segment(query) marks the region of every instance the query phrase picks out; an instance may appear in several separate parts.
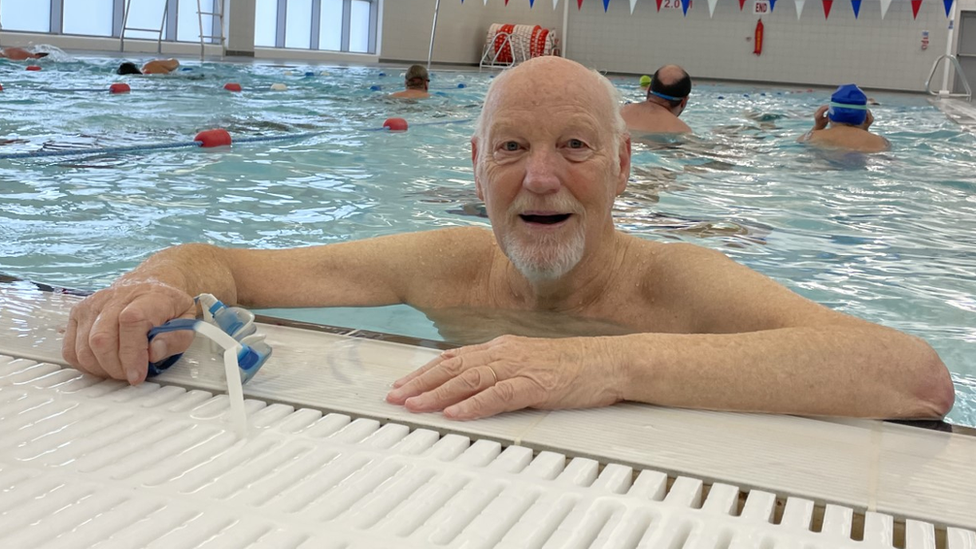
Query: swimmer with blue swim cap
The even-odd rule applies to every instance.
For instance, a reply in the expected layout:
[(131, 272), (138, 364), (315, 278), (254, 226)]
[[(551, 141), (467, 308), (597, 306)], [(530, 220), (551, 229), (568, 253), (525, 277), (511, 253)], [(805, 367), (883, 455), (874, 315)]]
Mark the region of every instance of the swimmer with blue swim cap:
[(862, 125), (866, 120), (868, 111), (866, 94), (854, 84), (846, 84), (839, 87), (831, 97), (831, 102), (828, 107), (827, 115), (830, 121), (836, 124), (848, 124), (856, 126)]
[(873, 116), (868, 107), (868, 99), (865, 93), (855, 84), (840, 85), (832, 95), (829, 104), (821, 106), (814, 115), (814, 128), (800, 137), (798, 141), (823, 148), (851, 150), (861, 152), (880, 152), (890, 149), (890, 141), (867, 130), (874, 122)]

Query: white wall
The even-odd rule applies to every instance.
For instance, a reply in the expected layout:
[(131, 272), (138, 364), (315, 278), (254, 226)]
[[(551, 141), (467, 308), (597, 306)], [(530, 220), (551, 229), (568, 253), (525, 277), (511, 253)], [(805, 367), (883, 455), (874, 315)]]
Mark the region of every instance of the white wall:
[[(489, 0), (487, 7), (481, 0), (466, 0), (463, 4), (457, 0), (441, 0), (433, 57), (433, 61), (445, 63), (476, 64), (480, 60), (488, 28), (493, 23), (531, 24), (551, 28), (561, 28), (562, 8), (553, 12), (551, 0), (535, 0), (535, 7), (530, 10), (528, 0), (510, 0), (509, 6), (505, 6), (503, 0)], [(427, 60), (435, 0), (385, 0), (384, 5), (380, 58), (386, 60), (418, 61)]]
[[(834, 0), (829, 19), (825, 21), (820, 0), (806, 0), (801, 19), (797, 20), (794, 0), (777, 0), (774, 12), (762, 17), (765, 28), (763, 55), (754, 56), (752, 38), (759, 17), (753, 14), (754, 0), (748, 0), (741, 12), (737, 0), (720, 0), (711, 19), (706, 0), (695, 0), (686, 18), (680, 9), (656, 9), (655, 0), (639, 0), (632, 16), (628, 0), (612, 0), (606, 14), (601, 0), (586, 0), (579, 11), (574, 0), (562, 0), (555, 11), (550, 0), (535, 0), (535, 8), (529, 9), (527, 0), (512, 0), (507, 8), (502, 0), (489, 0), (487, 7), (479, 0), (444, 0), (441, 7), (433, 60), (437, 62), (478, 63), (488, 27), (493, 22), (532, 24), (561, 29), (564, 2), (571, 2), (566, 48), (569, 57), (603, 71), (645, 74), (668, 62), (681, 64), (695, 77), (771, 82), (832, 85), (853, 81), (864, 87), (921, 91), (934, 60), (946, 50), (947, 23), (942, 0), (925, 0), (915, 21), (908, 0), (893, 0), (884, 20), (880, 19), (880, 0), (863, 0), (858, 20), (854, 18), (850, 0)], [(434, 0), (390, 0), (385, 5), (381, 59), (426, 60)], [(929, 31), (930, 44), (927, 51), (921, 49), (922, 30)], [(961, 0), (967, 4), (976, 4), (976, 0)]]

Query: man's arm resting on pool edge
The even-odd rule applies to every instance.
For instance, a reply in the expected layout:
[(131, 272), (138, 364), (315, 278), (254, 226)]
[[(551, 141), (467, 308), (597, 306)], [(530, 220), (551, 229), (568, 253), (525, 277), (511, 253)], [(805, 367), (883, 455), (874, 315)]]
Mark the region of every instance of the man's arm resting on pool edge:
[(545, 408), (591, 407), (627, 400), (678, 407), (814, 415), (889, 418), (941, 418), (952, 406), (954, 393), (950, 376), (935, 351), (918, 338), (827, 309), (800, 296), (756, 272), (735, 263), (718, 253), (687, 245), (668, 245), (669, 257), (662, 263), (673, 266), (659, 282), (668, 286), (658, 295), (675, 299), (670, 310), (688, 310), (698, 321), (691, 333), (648, 333), (620, 336), (542, 340), (508, 336), (480, 345), (450, 351), (399, 381), (387, 399), (415, 411), (444, 410), (449, 418), (468, 419), (526, 407)]
[[(445, 265), (477, 265), (475, 261), (452, 261), (452, 256), (472, 249), (472, 239), (488, 239), (491, 233), (480, 229), (458, 229), (404, 234), (329, 245), (277, 250), (228, 249), (202, 244), (180, 245), (157, 253), (109, 287), (85, 299), (72, 309), (61, 352), (70, 365), (96, 375), (138, 382), (145, 378), (146, 364), (186, 350), (192, 338), (181, 332), (161, 335), (149, 349), (146, 336), (150, 328), (177, 317), (191, 317), (197, 312), (191, 296), (209, 292), (228, 305), (263, 307), (372, 306), (429, 299), (431, 294), (452, 294), (444, 289), (451, 279), (461, 279)], [(425, 284), (411, 284), (421, 279)]]

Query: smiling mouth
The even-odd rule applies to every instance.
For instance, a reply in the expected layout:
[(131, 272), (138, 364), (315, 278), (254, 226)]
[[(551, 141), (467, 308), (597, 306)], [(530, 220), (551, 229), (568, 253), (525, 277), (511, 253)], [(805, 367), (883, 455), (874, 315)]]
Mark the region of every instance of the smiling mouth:
[(567, 213), (563, 214), (520, 214), (519, 217), (527, 223), (550, 225), (558, 224), (570, 218), (572, 214)]

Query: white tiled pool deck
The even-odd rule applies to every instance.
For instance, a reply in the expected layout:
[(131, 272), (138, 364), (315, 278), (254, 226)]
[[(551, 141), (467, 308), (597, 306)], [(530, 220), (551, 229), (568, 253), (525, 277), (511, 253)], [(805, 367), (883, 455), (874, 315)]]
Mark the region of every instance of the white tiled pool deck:
[(976, 437), (871, 421), (828, 421), (796, 417), (704, 412), (625, 404), (598, 410), (526, 411), (473, 422), (453, 423), (436, 414), (413, 415), (382, 400), (392, 380), (425, 362), (438, 351), (408, 345), (263, 324), (276, 354), (246, 388), (249, 432), (245, 440), (234, 435), (223, 390), (222, 365), (197, 343), (179, 364), (154, 382), (135, 387), (91, 377), (60, 366), (60, 333), (75, 297), (37, 290), (22, 284), (0, 286), (0, 547), (739, 547), (786, 548), (942, 547), (976, 549)]

